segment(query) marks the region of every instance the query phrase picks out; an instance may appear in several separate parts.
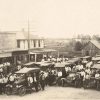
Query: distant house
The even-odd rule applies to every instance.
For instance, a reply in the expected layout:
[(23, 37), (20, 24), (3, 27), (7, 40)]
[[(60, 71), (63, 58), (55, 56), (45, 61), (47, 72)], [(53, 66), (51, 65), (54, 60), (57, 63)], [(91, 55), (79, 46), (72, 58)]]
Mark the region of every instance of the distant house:
[(88, 42), (86, 46), (82, 49), (82, 55), (85, 56), (91, 56), (100, 55), (100, 41), (94, 40), (92, 40)]

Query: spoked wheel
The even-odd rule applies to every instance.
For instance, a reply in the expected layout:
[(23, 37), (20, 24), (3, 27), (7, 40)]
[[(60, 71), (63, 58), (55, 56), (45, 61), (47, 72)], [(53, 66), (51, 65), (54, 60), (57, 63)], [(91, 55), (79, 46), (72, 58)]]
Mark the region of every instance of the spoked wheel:
[(6, 87), (5, 90), (5, 94), (10, 95), (12, 94), (11, 88), (10, 87)]
[(41, 85), (39, 83), (38, 85), (38, 91), (42, 90), (41, 89)]
[(64, 87), (65, 80), (63, 79), (61, 79), (61, 86)]
[(21, 87), (20, 89), (19, 87), (19, 94), (20, 96), (24, 96), (26, 93), (26, 88), (25, 87)]

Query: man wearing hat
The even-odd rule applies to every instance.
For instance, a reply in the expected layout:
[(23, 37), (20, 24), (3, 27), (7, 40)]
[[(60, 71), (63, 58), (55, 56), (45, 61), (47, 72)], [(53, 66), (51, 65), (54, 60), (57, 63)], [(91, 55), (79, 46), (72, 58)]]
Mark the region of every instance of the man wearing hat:
[(43, 70), (40, 74), (40, 82), (42, 90), (46, 89), (45, 88), (45, 78)]

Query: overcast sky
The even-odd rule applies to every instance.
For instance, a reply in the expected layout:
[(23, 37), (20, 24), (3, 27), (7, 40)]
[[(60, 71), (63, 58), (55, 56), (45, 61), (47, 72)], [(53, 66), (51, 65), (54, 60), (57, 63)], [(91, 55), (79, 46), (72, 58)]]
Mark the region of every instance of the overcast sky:
[(100, 32), (100, 0), (0, 0), (0, 30), (3, 31), (13, 31), (20, 30), (24, 27), (27, 31), (27, 26), (28, 20), (29, 18), (30, 24), (30, 31), (34, 31), (33, 34), (36, 34), (41, 35), (45, 37), (64, 37), (68, 38), (74, 36), (78, 34), (99, 34)]

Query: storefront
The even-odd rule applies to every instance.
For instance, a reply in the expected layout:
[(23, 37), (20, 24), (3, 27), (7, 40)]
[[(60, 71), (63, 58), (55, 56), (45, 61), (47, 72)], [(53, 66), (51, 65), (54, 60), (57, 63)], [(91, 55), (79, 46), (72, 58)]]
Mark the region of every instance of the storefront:
[(5, 63), (3, 62), (8, 62), (12, 63), (12, 53), (10, 52), (1, 52), (0, 55), (0, 64)]
[(56, 50), (50, 49), (33, 49), (35, 50), (30, 50), (30, 61), (36, 62), (40, 62), (42, 59), (42, 58), (46, 57), (44, 58), (46, 59), (50, 56), (52, 52), (56, 52)]
[(27, 63), (29, 60), (28, 50), (17, 50), (12, 52), (13, 63), (16, 65), (19, 63), (24, 64), (22, 63)]

